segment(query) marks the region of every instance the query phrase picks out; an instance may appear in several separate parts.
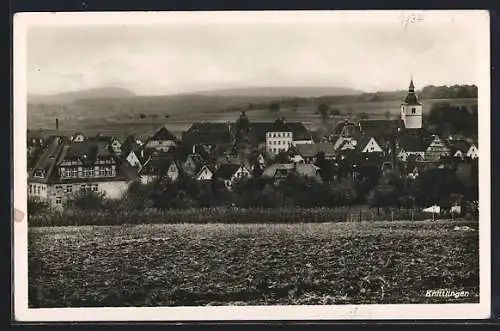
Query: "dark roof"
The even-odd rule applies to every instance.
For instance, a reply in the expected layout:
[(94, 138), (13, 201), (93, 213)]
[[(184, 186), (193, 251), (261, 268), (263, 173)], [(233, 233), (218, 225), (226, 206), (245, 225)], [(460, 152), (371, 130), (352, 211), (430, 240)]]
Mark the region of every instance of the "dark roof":
[(277, 119), (270, 125), (269, 130), (271, 132), (292, 132), (291, 126), (290, 128), (287, 122), (287, 124), (286, 125), (283, 119)]
[(399, 138), (399, 147), (405, 151), (408, 152), (425, 152), (429, 145), (429, 141), (427, 140), (423, 137), (419, 135), (415, 135), (411, 136), (407, 135), (408, 136), (403, 136)]
[(112, 143), (115, 138), (110, 136), (106, 136), (96, 135), (98, 136), (88, 137), (86, 140), (90, 142), (108, 143)]
[(359, 120), (358, 125), (360, 131), (365, 134), (376, 137), (382, 135), (390, 135), (397, 131), (397, 129), (403, 127), (402, 121), (400, 120), (373, 119), (367, 120)]
[(470, 143), (463, 139), (459, 139), (461, 140), (456, 140), (448, 141), (448, 144), (450, 148), (453, 152), (454, 153), (458, 150), (459, 150), (464, 153), (468, 153), (466, 152), (470, 149), (471, 145)]
[(175, 163), (178, 169), (180, 169), (178, 162), (172, 157), (163, 155), (153, 155), (146, 163), (140, 171), (139, 174), (144, 175), (165, 175), (172, 163)]
[(108, 143), (100, 141), (94, 140), (88, 140), (81, 142), (71, 142), (65, 150), (64, 158), (75, 158), (80, 160), (85, 163), (94, 163), (97, 159), (101, 157), (108, 158), (114, 156), (109, 150)]
[[(57, 137), (51, 140), (45, 150), (40, 157), (33, 168), (29, 175), (30, 179), (34, 179), (39, 182), (48, 182), (50, 178), (57, 163), (60, 159), (64, 146), (64, 139)], [(34, 172), (41, 170), (45, 172), (44, 178), (33, 178)]]
[(134, 136), (133, 135), (129, 135), (122, 144), (121, 149), (123, 154), (127, 155), (128, 154), (132, 151), (133, 151), (137, 150), (140, 146), (138, 145), (136, 140)]
[(227, 123), (193, 123), (191, 127), (187, 131), (183, 132), (182, 136), (183, 142), (190, 145), (197, 144), (211, 144), (209, 145), (231, 143), (231, 133), (230, 131), (231, 125)]
[(330, 143), (315, 143), (313, 144), (297, 144), (293, 147), (301, 156), (306, 157), (312, 157), (317, 155), (318, 153), (323, 152), (325, 153), (325, 156), (331, 155), (335, 155), (336, 152), (334, 148), (334, 145)]
[(408, 94), (405, 99), (405, 104), (410, 105), (421, 105), (416, 94), (415, 93), (415, 88), (413, 82), (413, 80), (411, 80), (410, 83)]
[(170, 132), (164, 125), (163, 127), (158, 130), (149, 140), (168, 141), (168, 140), (177, 141), (177, 137)]
[(215, 172), (214, 177), (229, 180), (234, 174), (241, 166), (240, 164), (235, 164), (227, 163), (229, 164), (224, 164), (220, 165), (219, 169)]
[(291, 130), (293, 134), (293, 138), (295, 141), (300, 140), (308, 140), (312, 139), (312, 137), (310, 133), (304, 125), (300, 122), (286, 122), (286, 124)]
[(361, 153), (357, 151), (350, 151), (345, 153), (343, 158), (340, 162), (341, 165), (351, 167), (355, 164), (357, 167), (366, 166), (373, 166), (378, 165), (385, 159), (378, 153)]
[[(68, 183), (118, 181), (128, 180), (134, 178), (136, 174), (135, 170), (124, 162), (117, 167), (117, 176), (113, 177), (75, 178), (69, 178), (61, 179), (56, 169), (59, 164), (66, 158), (76, 158), (81, 160), (85, 164), (91, 164), (97, 160), (97, 158), (105, 156), (114, 159), (112, 154), (103, 146), (107, 144), (94, 141), (72, 142), (67, 138), (63, 137), (53, 137), (45, 150), (29, 174), (29, 178), (31, 182), (49, 183)], [(41, 170), (45, 171), (45, 177), (41, 178), (33, 177), (34, 171)], [(88, 155), (84, 159), (83, 155)]]

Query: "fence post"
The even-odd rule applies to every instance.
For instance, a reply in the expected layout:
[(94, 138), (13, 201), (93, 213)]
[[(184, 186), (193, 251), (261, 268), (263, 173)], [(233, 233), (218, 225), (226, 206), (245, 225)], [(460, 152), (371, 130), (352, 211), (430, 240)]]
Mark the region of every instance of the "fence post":
[(394, 221), (394, 211), (391, 210), (391, 220)]
[(411, 220), (413, 223), (414, 219), (414, 212), (412, 208), (411, 215)]

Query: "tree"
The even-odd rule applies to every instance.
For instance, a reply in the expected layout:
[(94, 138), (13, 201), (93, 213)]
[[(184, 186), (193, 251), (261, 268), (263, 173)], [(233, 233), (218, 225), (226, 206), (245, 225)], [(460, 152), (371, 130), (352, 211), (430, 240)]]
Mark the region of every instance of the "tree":
[(329, 117), (329, 106), (323, 103), (321, 103), (318, 107), (317, 111), (323, 121), (326, 121)]
[(146, 114), (142, 113), (139, 115), (140, 119), (145, 119), (146, 118)]
[(387, 184), (381, 184), (376, 186), (374, 190), (371, 191), (367, 198), (368, 204), (372, 207), (377, 207), (377, 214), (380, 214), (380, 207), (386, 207), (392, 205), (393, 201), (395, 197), (395, 192), (393, 187)]
[(271, 103), (269, 108), (271, 113), (276, 116), (280, 111), (280, 104), (277, 102), (273, 102)]
[(333, 176), (333, 165), (331, 161), (327, 160), (326, 160), (324, 152), (320, 152), (317, 154), (316, 161), (316, 166), (320, 167), (319, 172), (320, 176), (323, 182), (328, 183), (332, 180)]
[(391, 117), (391, 113), (388, 109), (386, 112), (385, 110), (384, 116), (386, 119), (390, 119)]

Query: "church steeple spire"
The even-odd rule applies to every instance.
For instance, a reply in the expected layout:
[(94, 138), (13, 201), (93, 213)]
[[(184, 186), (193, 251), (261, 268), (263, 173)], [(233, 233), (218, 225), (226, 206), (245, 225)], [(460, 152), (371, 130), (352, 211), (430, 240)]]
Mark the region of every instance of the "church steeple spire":
[(414, 93), (415, 91), (415, 89), (413, 81), (413, 77), (411, 74), (410, 78), (409, 93)]
[(420, 103), (417, 96), (415, 92), (415, 88), (412, 77), (410, 79), (410, 86), (409, 84), (408, 94), (405, 100), (406, 105), (407, 104), (416, 105), (420, 104)]

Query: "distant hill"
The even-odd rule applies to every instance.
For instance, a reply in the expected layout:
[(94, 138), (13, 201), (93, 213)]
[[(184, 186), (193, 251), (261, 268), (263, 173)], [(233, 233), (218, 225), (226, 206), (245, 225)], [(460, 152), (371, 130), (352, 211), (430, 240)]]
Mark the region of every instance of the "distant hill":
[(73, 103), (79, 100), (85, 99), (106, 98), (125, 98), (134, 97), (135, 93), (125, 89), (112, 87), (107, 87), (105, 88), (96, 88), (77, 91), (58, 93), (59, 94), (43, 95), (35, 95), (37, 94), (28, 95), (28, 104), (68, 104)]
[(355, 95), (363, 93), (363, 91), (344, 87), (318, 87), (299, 86), (295, 87), (253, 87), (243, 88), (225, 89), (202, 91), (198, 91), (191, 93), (194, 94), (208, 96), (239, 97), (271, 97), (275, 98), (294, 97), (309, 98), (313, 97), (330, 96), (351, 95)]

